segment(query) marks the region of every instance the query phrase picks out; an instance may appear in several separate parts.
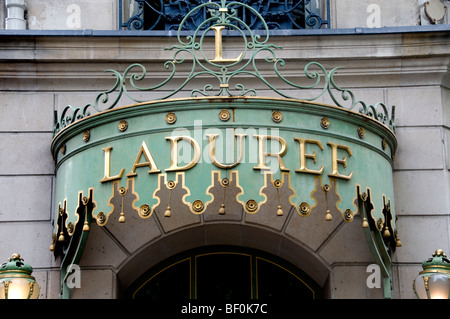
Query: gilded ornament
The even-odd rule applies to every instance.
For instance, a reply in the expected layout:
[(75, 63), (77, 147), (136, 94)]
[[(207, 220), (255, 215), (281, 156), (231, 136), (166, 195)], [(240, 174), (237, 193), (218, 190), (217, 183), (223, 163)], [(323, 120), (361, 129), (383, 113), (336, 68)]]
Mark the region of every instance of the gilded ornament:
[(72, 222), (69, 222), (67, 226), (67, 228), (69, 235), (73, 234), (74, 230), (74, 226)]
[(251, 212), (255, 212), (257, 210), (258, 206), (258, 205), (256, 201), (251, 199), (247, 201), (246, 206), (247, 211)]
[(119, 131), (123, 132), (127, 130), (128, 126), (128, 124), (126, 120), (121, 120), (118, 125)]
[(87, 197), (83, 196), (85, 197), (82, 197), (82, 201), (81, 199), (83, 205), (87, 205), (89, 201)]
[(99, 212), (96, 218), (97, 222), (99, 225), (103, 225), (106, 221), (106, 217), (104, 213), (105, 212)]
[(85, 130), (83, 133), (83, 141), (88, 142), (90, 138), (90, 130)]
[(332, 219), (331, 211), (328, 209), (326, 212), (326, 221), (331, 221)]
[(219, 213), (220, 215), (224, 215), (225, 213), (225, 206), (222, 202), (220, 209), (219, 207)]
[(277, 210), (277, 216), (282, 216), (283, 215), (282, 206), (280, 205), (278, 205)]
[(61, 152), (61, 154), (65, 155), (66, 151), (66, 145), (62, 145), (60, 150)]
[(344, 213), (344, 220), (347, 222), (349, 222), (353, 221), (354, 216), (353, 215), (352, 211), (350, 209), (346, 209)]
[(368, 228), (369, 226), (369, 224), (366, 217), (363, 218), (362, 227), (364, 228)]
[(377, 222), (377, 227), (378, 231), (381, 231), (382, 230), (384, 225), (384, 220), (383, 222), (382, 218), (379, 218)]
[(300, 209), (300, 213), (305, 216), (309, 214), (310, 212), (310, 207), (308, 203), (304, 202), (302, 202), (299, 207)]
[(230, 183), (228, 178), (223, 178), (221, 181), (222, 186), (225, 187), (229, 186), (229, 182)]
[(124, 195), (125, 195), (127, 191), (126, 190), (124, 187), (121, 187), (119, 190), (119, 194), (123, 196)]
[(165, 217), (170, 217), (171, 215), (171, 209), (170, 204), (169, 207), (168, 205), (164, 214)]
[(149, 205), (145, 204), (141, 205), (141, 206), (139, 210), (139, 214), (144, 217), (145, 217), (149, 216), (151, 211)]
[(171, 112), (169, 112), (168, 114), (167, 112), (166, 118), (166, 122), (169, 124), (174, 124), (176, 121), (176, 117), (175, 113)]
[(90, 229), (89, 225), (87, 221), (85, 221), (83, 227), (83, 229), (81, 229), (85, 232), (89, 231)]
[(368, 197), (367, 193), (363, 192), (360, 196), (360, 197), (362, 201), (366, 201)]
[(329, 128), (330, 124), (330, 122), (328, 118), (327, 117), (323, 117), (321, 120), (321, 123), (320, 123), (322, 127), (322, 128), (327, 129)]
[(56, 234), (52, 234), (52, 242), (49, 249), (53, 252), (55, 250), (56, 238), (57, 240), (56, 236), (57, 238)]
[(229, 120), (231, 116), (229, 111), (224, 109), (219, 112), (219, 119), (223, 121), (227, 121)]
[(273, 184), (275, 188), (280, 188), (282, 186), (282, 182), (281, 181), (277, 179), (277, 180), (274, 181)]
[(387, 146), (387, 142), (386, 139), (383, 139), (382, 142), (382, 149), (385, 150)]
[(358, 132), (358, 136), (361, 138), (364, 138), (365, 136), (365, 129), (363, 127), (359, 127), (357, 131)]
[(391, 236), (390, 232), (387, 226), (387, 224), (384, 229), (383, 236), (383, 237), (387, 238)]
[(273, 111), (272, 114), (272, 118), (274, 122), (278, 123), (282, 121), (283, 116), (281, 112), (279, 111)]
[(170, 190), (171, 189), (175, 188), (176, 184), (174, 181), (171, 181), (167, 182), (167, 186)]
[(196, 212), (200, 212), (204, 209), (204, 205), (202, 201), (200, 200), (195, 200), (192, 205), (193, 210)]
[(322, 188), (325, 193), (326, 191), (326, 193), (330, 191), (330, 186), (327, 184), (325, 184)]

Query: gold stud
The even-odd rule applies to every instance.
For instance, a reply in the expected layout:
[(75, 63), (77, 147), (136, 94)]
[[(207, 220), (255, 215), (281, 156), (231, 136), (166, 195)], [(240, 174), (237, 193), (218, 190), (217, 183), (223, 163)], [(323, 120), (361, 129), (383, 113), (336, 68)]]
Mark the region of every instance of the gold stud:
[(300, 209), (300, 213), (304, 216), (308, 215), (310, 212), (310, 207), (306, 202), (302, 202), (299, 207)]
[(229, 111), (224, 109), (219, 112), (219, 119), (222, 121), (227, 121), (229, 120), (231, 116)]
[(329, 128), (330, 124), (330, 122), (328, 118), (326, 117), (325, 117), (321, 119), (321, 123), (320, 123), (322, 127), (322, 128), (327, 129)]
[(166, 118), (166, 122), (169, 124), (174, 124), (176, 121), (176, 117), (175, 113), (171, 112), (169, 112), (168, 114), (167, 112)]
[(279, 111), (273, 111), (272, 116), (273, 121), (277, 123), (281, 122), (283, 118), (283, 116), (281, 112)]
[(85, 130), (83, 133), (83, 140), (84, 142), (88, 142), (90, 138), (90, 130)]
[(150, 214), (150, 209), (149, 205), (145, 204), (143, 204), (140, 208), (139, 213), (141, 216), (146, 217)]
[(249, 212), (255, 212), (257, 210), (258, 206), (257, 202), (256, 201), (251, 199), (252, 200), (248, 200), (246, 204), (246, 207)]
[(358, 135), (361, 139), (365, 137), (365, 129), (363, 127), (359, 127), (357, 131), (358, 133)]
[(201, 212), (203, 210), (204, 206), (203, 202), (200, 200), (196, 200), (194, 201), (192, 206), (194, 211), (197, 212)]
[(118, 125), (118, 127), (119, 131), (123, 132), (127, 130), (128, 126), (128, 124), (126, 120), (121, 120)]

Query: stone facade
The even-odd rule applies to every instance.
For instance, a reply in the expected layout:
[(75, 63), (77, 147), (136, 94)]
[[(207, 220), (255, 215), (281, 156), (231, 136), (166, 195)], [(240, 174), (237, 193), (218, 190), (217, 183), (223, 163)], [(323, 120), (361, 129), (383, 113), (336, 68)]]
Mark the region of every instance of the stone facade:
[[(450, 42), (447, 16), (433, 25), (424, 12), (423, 1), (390, 1), (386, 0), (358, 1), (331, 0), (331, 29), (305, 32), (299, 35), (273, 36), (271, 42), (284, 48), (276, 54), (288, 61), (286, 71), (296, 75), (309, 61), (317, 61), (329, 68), (343, 66), (336, 77), (341, 87), (352, 89), (361, 100), (395, 105), (398, 146), (394, 161), (395, 203), (400, 238), (403, 245), (393, 253), (393, 279), (394, 297), (402, 299), (413, 298), (412, 282), (420, 270), (422, 261), (438, 248), (450, 253), (450, 84), (449, 80)], [(16, 251), (34, 268), (34, 274), (41, 287), (41, 299), (58, 298), (60, 279), (59, 262), (49, 250), (53, 227), (54, 161), (50, 152), (53, 124), (53, 112), (70, 104), (79, 107), (91, 102), (98, 93), (111, 87), (113, 79), (104, 70), (109, 69), (122, 70), (131, 63), (138, 62), (149, 66), (156, 78), (165, 79), (163, 64), (167, 59), (164, 48), (173, 44), (174, 38), (118, 32), (117, 3), (112, 0), (88, 1), (64, 0), (55, 5), (48, 1), (30, 1), (27, 5), (27, 31), (5, 30), (0, 33), (0, 115), (2, 126), (0, 133), (0, 202), (0, 258), (6, 259)], [(213, 244), (232, 244), (261, 249), (287, 259), (306, 271), (314, 280), (325, 287), (325, 296), (329, 298), (384, 298), (382, 289), (369, 289), (366, 284), (368, 266), (373, 260), (362, 232), (360, 218), (348, 224), (337, 218), (327, 225), (322, 216), (299, 220), (290, 212), (284, 220), (274, 223), (266, 216), (245, 216), (241, 211), (222, 220), (205, 216), (187, 216), (176, 225), (166, 224), (157, 214), (144, 222), (137, 217), (129, 217), (125, 226), (113, 221), (103, 228), (93, 225), (86, 250), (80, 263), (82, 269), (81, 288), (73, 289), (71, 298), (118, 298), (136, 276), (165, 258), (189, 248)], [(238, 53), (240, 44), (230, 41), (227, 45)], [(0, 15), (7, 19), (6, 5)], [(157, 95), (149, 94), (144, 98), (155, 99)]]

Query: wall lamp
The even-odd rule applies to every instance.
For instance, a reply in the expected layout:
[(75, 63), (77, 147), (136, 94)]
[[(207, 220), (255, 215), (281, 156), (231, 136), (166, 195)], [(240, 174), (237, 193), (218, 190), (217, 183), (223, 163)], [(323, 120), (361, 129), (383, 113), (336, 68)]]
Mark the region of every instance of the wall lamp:
[(29, 264), (23, 262), (23, 258), (21, 258), (19, 254), (13, 254), (11, 258), (8, 259), (8, 262), (4, 263), (0, 266), (0, 299), (37, 299), (39, 296), (40, 288), (35, 279), (31, 274), (33, 270)]
[(416, 278), (413, 283), (413, 288), (415, 293), (419, 299), (449, 299), (450, 295), (450, 261), (441, 249), (439, 249), (431, 256), (433, 257), (426, 260), (422, 263), (423, 269)]

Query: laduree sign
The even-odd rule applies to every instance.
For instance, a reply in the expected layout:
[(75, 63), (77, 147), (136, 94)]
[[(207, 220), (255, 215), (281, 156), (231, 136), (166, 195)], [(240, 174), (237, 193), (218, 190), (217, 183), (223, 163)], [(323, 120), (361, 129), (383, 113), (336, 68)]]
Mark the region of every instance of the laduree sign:
[[(296, 100), (252, 97), (210, 97), (167, 100), (132, 105), (92, 116), (73, 124), (55, 137), (53, 145), (57, 161), (56, 202), (58, 209), (68, 211), (63, 227), (73, 229), (82, 218), (77, 213), (84, 201), (95, 203), (91, 213), (99, 225), (104, 225), (113, 215), (124, 221), (127, 214), (136, 214), (147, 219), (157, 210), (163, 210), (171, 217), (173, 207), (183, 211), (182, 206), (194, 214), (201, 214), (211, 208), (223, 214), (233, 202), (239, 203), (246, 213), (254, 214), (268, 202), (278, 202), (278, 209), (272, 213), (280, 215), (294, 208), (301, 217), (309, 215), (323, 198), (327, 198), (324, 218), (335, 208), (346, 221), (351, 221), (358, 212), (357, 196), (370, 193), (373, 210), (368, 217), (383, 226), (387, 222), (384, 210), (393, 208), (392, 156), (396, 146), (395, 137), (390, 129), (363, 115), (337, 107)], [(279, 192), (289, 194), (287, 203), (280, 201)], [(388, 227), (395, 231), (395, 220), (391, 218)], [(234, 196), (223, 196), (227, 192)]]
[[(75, 109), (69, 106), (63, 111), (60, 121), (56, 118), (52, 151), (56, 162), (55, 225), (51, 250), (66, 247), (67, 264), (80, 258), (92, 219), (102, 227), (113, 218), (126, 225), (127, 216), (134, 214), (146, 219), (156, 214), (161, 217), (175, 219), (190, 215), (213, 214), (225, 215), (237, 211), (253, 214), (263, 213), (281, 217), (293, 211), (297, 219), (313, 214), (323, 214), (324, 222), (338, 217), (350, 223), (358, 213), (374, 256), (382, 267), (384, 278), (390, 279), (389, 258), (386, 242), (399, 243), (394, 210), (392, 163), (396, 147), (395, 126), (384, 104), (367, 105), (355, 99), (352, 92), (335, 86), (333, 78), (336, 68), (329, 73), (318, 63), (310, 63), (305, 68), (306, 77), (316, 82), (313, 86), (301, 87), (285, 79), (278, 69), (285, 61), (274, 57), (274, 46), (267, 43), (269, 31), (261, 16), (253, 12), (266, 28), (266, 37), (256, 36), (245, 23), (236, 17), (236, 6), (244, 6), (252, 13), (252, 8), (242, 3), (221, 1), (202, 4), (187, 15), (184, 21), (198, 10), (208, 7), (211, 16), (185, 40), (181, 40), (182, 21), (178, 38), (180, 45), (170, 48), (176, 51), (173, 59), (166, 62), (166, 68), (173, 68), (169, 78), (157, 86), (144, 89), (135, 84), (146, 75), (145, 67), (134, 63), (122, 74), (112, 71), (117, 78), (116, 85), (110, 90), (99, 94), (94, 104)], [(131, 74), (129, 80), (135, 90), (145, 91), (157, 89), (174, 77), (176, 65), (185, 62), (179, 53), (191, 53), (192, 71), (184, 83), (162, 99), (142, 102), (113, 109), (122, 94), (130, 96), (125, 83), (132, 68), (141, 68), (142, 74)], [(257, 55), (266, 50), (271, 57), (262, 60), (272, 64), (278, 77), (297, 89), (316, 88), (320, 81), (319, 73), (310, 71), (311, 66), (324, 73), (325, 83), (317, 98), (328, 92), (336, 106), (290, 98), (263, 78), (256, 67)], [(239, 94), (232, 94), (231, 80), (240, 75), (253, 76), (280, 94), (281, 98), (259, 97), (254, 89), (246, 89), (242, 83), (233, 85)], [(222, 32), (225, 28), (239, 32), (245, 43), (242, 53), (232, 58), (223, 58)], [(219, 81), (218, 95), (207, 96), (214, 88), (208, 84), (201, 90), (193, 89), (190, 97), (168, 99), (201, 74)], [(214, 58), (207, 58), (203, 53), (203, 42), (209, 31), (213, 32), (215, 43)], [(107, 100), (108, 94), (117, 89), (120, 97), (108, 108), (100, 109), (99, 102)], [(332, 89), (339, 91), (344, 99), (352, 102), (349, 108), (343, 107), (332, 93)]]

